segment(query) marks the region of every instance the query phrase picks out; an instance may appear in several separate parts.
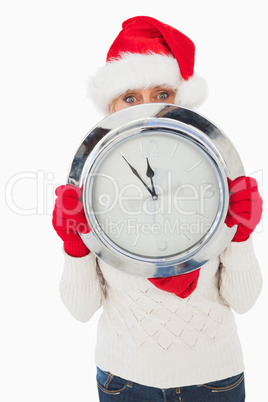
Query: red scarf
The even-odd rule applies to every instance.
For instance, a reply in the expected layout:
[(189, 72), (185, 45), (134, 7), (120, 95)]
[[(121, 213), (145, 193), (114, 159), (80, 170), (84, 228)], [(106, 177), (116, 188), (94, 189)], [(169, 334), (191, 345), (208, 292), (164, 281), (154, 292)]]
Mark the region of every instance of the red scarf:
[(149, 280), (153, 285), (162, 290), (168, 292), (173, 293), (177, 296), (181, 298), (185, 298), (189, 296), (195, 289), (197, 285), (200, 271), (199, 269), (189, 273), (177, 276), (173, 276), (166, 278), (149, 278)]

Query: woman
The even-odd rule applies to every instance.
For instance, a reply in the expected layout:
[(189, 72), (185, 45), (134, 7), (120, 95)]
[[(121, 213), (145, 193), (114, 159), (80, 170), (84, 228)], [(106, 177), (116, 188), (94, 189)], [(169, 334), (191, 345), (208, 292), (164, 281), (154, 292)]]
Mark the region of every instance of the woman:
[[(252, 234), (261, 217), (262, 203), (255, 180), (248, 177), (240, 177), (233, 181), (229, 180), (230, 194), (230, 205), (225, 224), (239, 226), (230, 245), (216, 258), (194, 272), (177, 277), (149, 279), (133, 276), (117, 270), (98, 259), (85, 246), (77, 232), (90, 232), (81, 201), (81, 189), (68, 185), (56, 189), (57, 198), (53, 215), (53, 226), (63, 241), (65, 253), (65, 265), (61, 283), (61, 295), (64, 303), (74, 317), (83, 322), (88, 321), (99, 308), (103, 306), (103, 312), (99, 321), (96, 351), (97, 379), (100, 401), (205, 401), (244, 401), (245, 397), (243, 357), (232, 310), (241, 313), (248, 311), (254, 304), (261, 290), (262, 278), (252, 245)], [(134, 105), (151, 102), (173, 103), (192, 108), (198, 106), (206, 96), (206, 83), (194, 73), (194, 43), (179, 31), (152, 18), (146, 17), (135, 17), (123, 22), (123, 28), (109, 50), (106, 65), (99, 69), (91, 85), (91, 94), (97, 105), (106, 113), (112, 113)]]

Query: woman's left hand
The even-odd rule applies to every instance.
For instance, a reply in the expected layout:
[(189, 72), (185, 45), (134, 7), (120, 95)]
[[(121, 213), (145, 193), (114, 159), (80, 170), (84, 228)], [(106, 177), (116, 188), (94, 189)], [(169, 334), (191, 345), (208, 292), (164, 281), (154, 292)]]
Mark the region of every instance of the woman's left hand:
[(242, 242), (248, 239), (248, 238), (260, 221), (262, 213), (262, 208), (263, 202), (258, 190), (258, 186), (255, 179), (250, 177), (242, 176), (232, 181), (228, 177), (229, 191), (230, 191), (229, 208), (225, 222), (228, 227), (238, 225), (236, 233), (232, 241), (237, 242)]

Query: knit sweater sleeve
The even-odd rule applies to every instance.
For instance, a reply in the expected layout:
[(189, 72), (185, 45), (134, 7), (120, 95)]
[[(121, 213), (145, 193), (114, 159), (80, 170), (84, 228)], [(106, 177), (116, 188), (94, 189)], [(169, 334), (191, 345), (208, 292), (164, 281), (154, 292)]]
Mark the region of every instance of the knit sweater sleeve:
[(220, 280), (219, 284), (220, 288), (220, 295), (225, 302), (235, 311), (241, 314), (247, 312), (255, 303), (262, 289), (262, 277), (259, 265), (254, 252), (251, 236), (246, 242), (231, 242), (229, 246), (224, 251), (220, 256), (221, 266)]
[(84, 257), (78, 258), (73, 257), (64, 252), (65, 258), (65, 263), (60, 285), (60, 294), (63, 302), (73, 317), (82, 322), (87, 322), (102, 305), (105, 292), (105, 285), (103, 277), (96, 261), (96, 257), (91, 253)]

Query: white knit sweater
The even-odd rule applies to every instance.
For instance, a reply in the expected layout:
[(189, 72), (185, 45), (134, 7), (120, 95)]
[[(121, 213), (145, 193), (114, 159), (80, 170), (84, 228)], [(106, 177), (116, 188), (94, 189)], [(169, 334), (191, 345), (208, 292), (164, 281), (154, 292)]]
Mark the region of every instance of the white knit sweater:
[(74, 258), (66, 254), (65, 265), (60, 287), (62, 300), (73, 316), (84, 323), (103, 305), (103, 311), (99, 321), (95, 361), (97, 366), (118, 376), (144, 385), (162, 388), (196, 385), (229, 377), (238, 374), (244, 370), (243, 357), (232, 310), (242, 314), (253, 306), (261, 290), (262, 278), (250, 239), (242, 243), (231, 243), (222, 254), (202, 267), (197, 288), (188, 298), (183, 299), (157, 288), (145, 278), (139, 277), (124, 273), (99, 260), (96, 265), (96, 259), (91, 253), (84, 258)]

